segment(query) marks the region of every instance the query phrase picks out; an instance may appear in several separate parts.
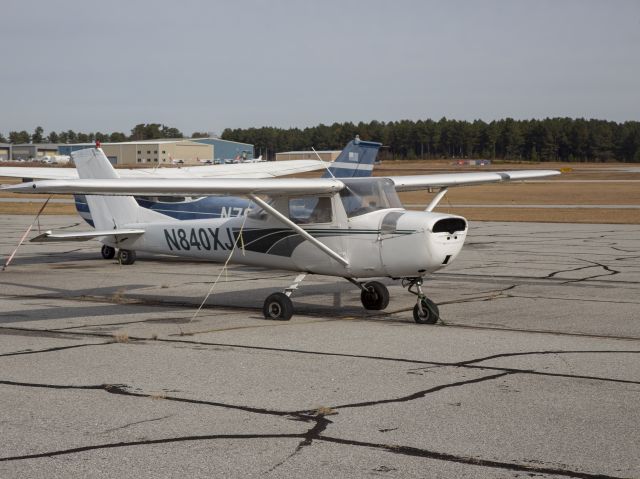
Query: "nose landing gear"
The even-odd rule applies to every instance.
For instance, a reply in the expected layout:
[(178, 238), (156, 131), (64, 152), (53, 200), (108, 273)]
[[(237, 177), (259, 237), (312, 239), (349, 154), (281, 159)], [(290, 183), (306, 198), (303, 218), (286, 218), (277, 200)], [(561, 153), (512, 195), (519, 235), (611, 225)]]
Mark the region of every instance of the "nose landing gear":
[(424, 324), (436, 324), (439, 318), (439, 308), (434, 302), (425, 296), (422, 290), (423, 279), (419, 277), (417, 278), (406, 278), (402, 280), (403, 287), (406, 287), (409, 292), (417, 296), (417, 302), (413, 309), (413, 315), (415, 323)]

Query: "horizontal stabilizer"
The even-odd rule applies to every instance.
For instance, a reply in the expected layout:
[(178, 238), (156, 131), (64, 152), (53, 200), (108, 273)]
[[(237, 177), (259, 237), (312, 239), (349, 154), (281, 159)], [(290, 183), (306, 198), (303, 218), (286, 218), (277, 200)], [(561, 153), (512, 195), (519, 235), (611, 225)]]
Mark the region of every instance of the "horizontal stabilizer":
[[(53, 242), (76, 241), (87, 241), (93, 239), (109, 236), (127, 236), (127, 237), (143, 235), (146, 231), (142, 229), (116, 229), (114, 230), (97, 230), (86, 232), (52, 233), (52, 231), (48, 231), (30, 240), (30, 242)], [(123, 240), (125, 238), (118, 238), (119, 240)]]

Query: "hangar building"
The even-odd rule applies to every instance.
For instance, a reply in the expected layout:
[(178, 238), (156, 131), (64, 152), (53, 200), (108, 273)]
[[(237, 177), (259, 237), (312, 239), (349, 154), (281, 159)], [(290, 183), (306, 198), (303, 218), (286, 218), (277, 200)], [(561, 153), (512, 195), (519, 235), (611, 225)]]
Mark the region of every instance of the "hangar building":
[[(102, 143), (101, 147), (109, 159), (114, 165), (139, 166), (152, 164), (157, 165), (169, 165), (174, 164), (197, 165), (213, 159), (214, 155), (213, 147), (207, 144), (199, 143), (191, 140), (173, 139), (157, 139), (153, 140), (134, 141), (115, 143)], [(60, 145), (58, 154), (68, 155), (77, 150), (93, 147), (94, 143)]]
[(319, 158), (324, 161), (331, 162), (337, 158), (341, 152), (340, 150), (326, 150), (322, 151), (295, 151), (276, 153), (276, 161), (287, 160), (318, 160)]
[(9, 161), (11, 157), (11, 150), (12, 145), (7, 143), (0, 143), (0, 161)]
[(200, 143), (212, 145), (214, 148), (214, 159), (222, 160), (229, 159), (234, 159), (238, 158), (243, 159), (252, 159), (255, 157), (254, 150), (254, 145), (250, 144), (226, 140), (218, 138), (195, 138), (191, 140)]
[[(113, 164), (128, 166), (154, 164), (162, 165), (177, 164), (193, 165), (205, 163), (215, 159), (240, 158), (253, 158), (254, 150), (253, 145), (214, 138), (199, 138), (195, 139), (161, 139), (112, 143), (102, 143), (102, 149)], [(69, 155), (74, 151), (93, 147), (95, 143), (80, 143), (76, 144), (59, 145), (58, 154)]]

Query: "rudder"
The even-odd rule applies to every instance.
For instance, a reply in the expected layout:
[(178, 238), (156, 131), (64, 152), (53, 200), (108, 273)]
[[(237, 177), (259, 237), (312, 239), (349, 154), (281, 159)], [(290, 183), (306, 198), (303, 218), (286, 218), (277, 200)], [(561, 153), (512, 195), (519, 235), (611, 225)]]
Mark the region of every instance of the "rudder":
[(331, 165), (323, 176), (323, 178), (329, 178), (333, 177), (338, 178), (371, 177), (378, 152), (382, 144), (377, 142), (361, 141), (357, 135), (354, 140), (350, 141)]

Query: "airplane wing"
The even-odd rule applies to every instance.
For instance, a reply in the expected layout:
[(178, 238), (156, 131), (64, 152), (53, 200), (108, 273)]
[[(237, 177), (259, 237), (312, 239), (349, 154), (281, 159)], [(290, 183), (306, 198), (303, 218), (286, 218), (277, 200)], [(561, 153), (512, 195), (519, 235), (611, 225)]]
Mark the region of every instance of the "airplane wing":
[(431, 188), (443, 188), (457, 186), (473, 185), (511, 181), (535, 179), (552, 176), (561, 174), (555, 170), (514, 170), (516, 171), (455, 173), (409, 176), (404, 176), (388, 177), (394, 182), (396, 191), (410, 191), (421, 190)]
[[(324, 169), (332, 165), (331, 163), (318, 160), (292, 160), (288, 161), (232, 164), (228, 165), (212, 165), (176, 168), (165, 168), (117, 169), (118, 175), (123, 178), (269, 178)], [(9, 177), (39, 179), (78, 179), (78, 174), (76, 168), (19, 167), (0, 167), (0, 177)]]
[(134, 236), (138, 236), (145, 233), (145, 230), (141, 229), (119, 229), (115, 230), (103, 230), (101, 231), (95, 230), (88, 232), (84, 232), (52, 233), (52, 231), (48, 231), (30, 240), (30, 242), (49, 242), (72, 241), (84, 241), (107, 236), (125, 236), (129, 237)]
[(211, 179), (205, 178), (184, 179), (150, 178), (114, 178), (110, 179), (85, 179), (43, 180), (0, 187), (0, 192), (65, 194), (110, 195), (128, 196), (133, 195), (156, 196), (204, 196), (218, 194), (237, 194), (241, 195), (260, 194), (278, 195), (289, 194), (299, 194), (304, 195), (336, 192), (344, 188), (345, 184), (341, 180), (325, 178), (303, 179), (279, 178), (255, 179), (220, 178)]
[[(310, 194), (331, 193), (339, 191), (345, 187), (345, 182), (331, 178), (297, 179), (283, 178), (249, 179), (227, 178), (195, 178), (191, 179), (177, 178), (119, 178), (115, 179), (88, 179), (44, 180), (1, 187), (0, 192), (67, 194), (112, 195), (179, 196), (195, 196), (219, 194), (237, 194), (241, 195), (260, 194), (276, 195), (291, 194)], [(433, 188), (440, 188), (542, 178), (561, 174), (554, 170), (517, 170), (518, 171), (460, 173), (388, 177), (394, 182), (396, 191), (409, 191)], [(370, 177), (347, 181), (371, 181)]]

